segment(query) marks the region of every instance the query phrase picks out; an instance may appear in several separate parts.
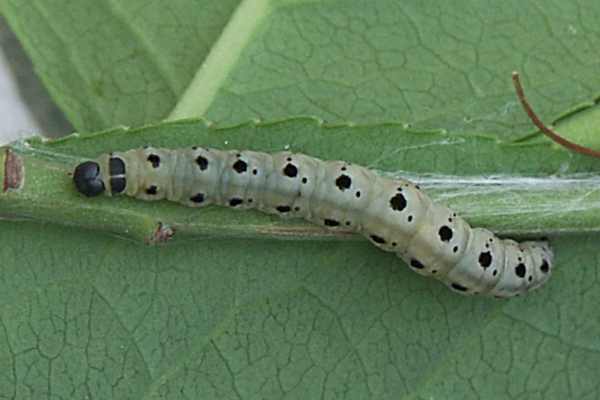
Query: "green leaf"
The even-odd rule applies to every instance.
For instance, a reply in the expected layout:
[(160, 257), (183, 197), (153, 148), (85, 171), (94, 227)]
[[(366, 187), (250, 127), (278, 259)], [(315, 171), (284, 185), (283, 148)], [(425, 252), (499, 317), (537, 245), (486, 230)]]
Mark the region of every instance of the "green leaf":
[(519, 70), (542, 118), (554, 121), (576, 105), (588, 104), (598, 96), (597, 62), (584, 59), (599, 46), (594, 30), (600, 11), (600, 6), (592, 2), (580, 13), (579, 3), (507, 1), (501, 6), (490, 0), (464, 0), (444, 3), (413, 1), (291, 1), (245, 0), (234, 14), (237, 1), (206, 1), (180, 0), (166, 4), (160, 2), (92, 0), (76, 1), (6, 0), (5, 16), (33, 59), (38, 73), (77, 130), (88, 131), (108, 128), (118, 124), (133, 126), (164, 119), (174, 107), (171, 119), (203, 116), (221, 124), (241, 123), (254, 119), (270, 120), (302, 115), (314, 116), (330, 122), (370, 123), (400, 121), (421, 129), (445, 129), (452, 132), (487, 134), (502, 138), (515, 138), (531, 128), (516, 100), (510, 81), (511, 71)]
[[(103, 151), (125, 149), (148, 143), (153, 145), (190, 146), (197, 140), (206, 145), (274, 150), (290, 147), (326, 158), (337, 156), (392, 172), (409, 165), (416, 172), (452, 173), (477, 167), (483, 172), (529, 173), (541, 170), (552, 171), (566, 164), (574, 174), (594, 168), (592, 160), (552, 149), (550, 143), (505, 146), (473, 135), (452, 143), (443, 132), (408, 132), (398, 125), (320, 128), (311, 120), (297, 120), (259, 126), (248, 124), (236, 128), (210, 129), (197, 120), (163, 124), (129, 131), (121, 129), (49, 142), (34, 140), (13, 150), (26, 160), (24, 202), (16, 201), (19, 190), (2, 195), (1, 210), (17, 216), (28, 206), (34, 218), (41, 213), (67, 224), (89, 225), (123, 220), (123, 228), (136, 229), (135, 218), (147, 218), (146, 234), (154, 228), (152, 221), (180, 217), (178, 228), (199, 226), (212, 237), (188, 238), (179, 245), (150, 248), (95, 232), (26, 223), (2, 223), (0, 255), (6, 262), (2, 269), (0, 311), (7, 349), (0, 361), (4, 365), (7, 395), (24, 385), (32, 396), (45, 392), (38, 379), (52, 382), (52, 394), (126, 397), (261, 398), (341, 396), (353, 398), (420, 397), (441, 396), (450, 389), (453, 396), (501, 397), (509, 380), (514, 395), (548, 385), (547, 373), (563, 377), (566, 373), (584, 376), (582, 388), (593, 385), (586, 381), (587, 370), (598, 361), (596, 339), (600, 324), (595, 316), (597, 262), (594, 257), (594, 236), (572, 238), (552, 237), (558, 264), (554, 278), (543, 289), (512, 301), (457, 296), (435, 281), (416, 276), (392, 254), (381, 252), (365, 241), (279, 241), (284, 231), (299, 239), (305, 226), (284, 223), (262, 215), (215, 208), (196, 210), (162, 202), (149, 203), (120, 198), (89, 199), (76, 195), (67, 172), (80, 157), (92, 157)], [(529, 185), (521, 206), (514, 198), (515, 213), (503, 218), (518, 227), (542, 222), (541, 216), (523, 218), (524, 207), (555, 200), (555, 210), (544, 210), (559, 222), (569, 202), (552, 190), (544, 197), (535, 191), (544, 189)], [(512, 198), (499, 187), (496, 193), (498, 207)], [(587, 187), (582, 211), (594, 219), (585, 201), (595, 190)], [(489, 210), (480, 219), (493, 222), (495, 214)], [(38, 375), (31, 375), (24, 366), (34, 363)], [(520, 163), (537, 155), (542, 163)], [(474, 198), (457, 202), (468, 208)], [(315, 229), (309, 236), (322, 238)], [(570, 397), (559, 391), (556, 398)]]
[[(0, 194), (0, 205), (6, 214), (71, 225), (111, 231), (120, 235), (153, 243), (162, 234), (174, 230), (176, 240), (202, 235), (225, 237), (286, 237), (314, 240), (351, 238), (346, 231), (336, 235), (317, 226), (297, 221), (283, 221), (274, 216), (267, 218), (257, 212), (240, 213), (236, 210), (213, 208), (202, 211), (202, 218), (196, 218), (197, 210), (167, 203), (145, 203), (123, 198), (107, 198), (85, 199), (75, 191), (70, 174), (82, 158), (95, 158), (98, 154), (150, 145), (157, 147), (186, 148), (199, 144), (217, 148), (280, 151), (284, 149), (309, 154), (325, 159), (342, 159), (378, 170), (385, 174), (399, 177), (419, 173), (412, 178), (432, 194), (434, 200), (446, 203), (474, 224), (491, 228), (497, 232), (531, 236), (600, 230), (600, 195), (596, 190), (598, 182), (589, 172), (598, 170), (591, 158), (579, 157), (574, 159), (565, 151), (552, 149), (549, 142), (529, 145), (501, 145), (487, 138), (452, 136), (442, 132), (411, 132), (397, 124), (345, 127), (325, 127), (310, 119), (298, 119), (270, 124), (246, 124), (231, 128), (217, 129), (207, 127), (203, 121), (192, 120), (167, 123), (135, 129), (120, 129), (83, 136), (74, 135), (62, 140), (49, 142), (37, 139), (12, 146), (9, 151), (24, 164), (23, 188)], [(519, 176), (523, 174), (541, 173), (551, 174), (559, 170), (570, 175), (559, 178)], [(477, 175), (456, 176), (456, 171), (477, 171)], [(536, 159), (540, 162), (520, 163), (522, 159)], [(3, 164), (8, 171), (11, 162), (8, 158)], [(492, 177), (498, 170), (504, 174)]]
[[(0, 208), (5, 219), (29, 211), (84, 226), (105, 216), (112, 224), (136, 213), (153, 228), (158, 216), (188, 216), (187, 223), (246, 228), (245, 237), (192, 237), (172, 246), (148, 247), (96, 231), (29, 221), (0, 223), (0, 398), (327, 398), (523, 398), (598, 398), (599, 345), (597, 233), (552, 236), (557, 268), (547, 286), (524, 297), (507, 301), (456, 296), (437, 282), (414, 274), (393, 255), (378, 250), (365, 241), (271, 240), (268, 235), (248, 234), (251, 226), (298, 229), (267, 216), (214, 209), (189, 210), (163, 203), (153, 205), (128, 199), (83, 199), (75, 194), (67, 172), (76, 160), (107, 151), (150, 143), (172, 147), (199, 144), (267, 150), (290, 148), (326, 158), (345, 158), (396, 175), (429, 173), (455, 185), (436, 188), (434, 195), (472, 214), (472, 220), (498, 230), (532, 232), (533, 225), (569, 224), (576, 229), (595, 228), (594, 201), (598, 161), (560, 151), (540, 136), (515, 144), (498, 144), (496, 139), (522, 138), (532, 131), (509, 85), (512, 69), (522, 72), (531, 102), (544, 119), (553, 122), (595, 99), (598, 76), (593, 54), (598, 40), (594, 33), (600, 7), (594, 2), (497, 2), (478, 0), (448, 2), (244, 1), (217, 41), (197, 53), (194, 41), (202, 41), (207, 2), (140, 2), (9, 0), (4, 10), (54, 97), (79, 130), (160, 120), (177, 104), (176, 116), (206, 116), (224, 126), (243, 121), (244, 125), (223, 130), (209, 129), (194, 121), (119, 130), (44, 143), (35, 140), (14, 150), (24, 161), (39, 164), (25, 177), (24, 200), (17, 191), (1, 195)], [(536, 186), (514, 198), (500, 185), (495, 196), (475, 192), (472, 178), (536, 176), (549, 183), (553, 174), (576, 179), (587, 173), (589, 186), (560, 192)], [(310, 114), (329, 121), (352, 121), (360, 126), (322, 127), (309, 120), (287, 120), (300, 114)], [(557, 123), (558, 130), (573, 122), (584, 133), (590, 119), (580, 112)], [(521, 219), (515, 214), (526, 204), (555, 205)], [(139, 43), (148, 43), (161, 56), (159, 69)], [(285, 120), (256, 127), (245, 122), (252, 118)], [(415, 125), (408, 131), (390, 119)], [(171, 82), (179, 82), (180, 92), (169, 92)], [(452, 197), (466, 180), (462, 198)], [(238, 14), (255, 4), (257, 13)], [(116, 82), (128, 90), (105, 89)], [(94, 94), (94, 82), (108, 94)], [(140, 75), (148, 85), (138, 92)], [(112, 6), (130, 13), (106, 12)]]
[[(331, 123), (401, 121), (419, 129), (445, 129), (451, 132), (489, 134), (503, 139), (517, 137), (531, 126), (518, 105), (510, 80), (511, 72), (517, 69), (523, 74), (532, 101), (544, 119), (555, 119), (577, 104), (587, 104), (598, 96), (598, 62), (587, 57), (600, 43), (594, 31), (600, 8), (596, 3), (587, 4), (583, 13), (578, 3), (548, 1), (541, 4), (511, 0), (500, 3), (484, 0), (434, 2), (385, 0), (376, 2), (332, 0), (323, 2), (305, 1), (271, 1), (268, 18), (254, 18), (256, 25), (251, 43), (236, 41), (243, 46), (230, 46), (234, 39), (218, 42), (212, 52), (224, 55), (204, 65), (171, 115), (172, 119), (199, 115), (216, 122), (235, 123), (256, 119), (268, 121), (294, 115), (313, 115)], [(228, 25), (227, 32), (237, 32), (236, 26), (248, 25), (241, 14)], [(232, 55), (219, 46), (240, 54), (232, 64)]]
[[(577, 144), (596, 150), (600, 149), (600, 108), (592, 104), (585, 108), (578, 110), (562, 119), (557, 123), (556, 128), (561, 136)], [(555, 144), (555, 148), (561, 145)]]
[(181, 0), (165, 2), (150, 2), (143, 0), (88, 0), (80, 1), (58, 0), (6, 0), (3, 7), (4, 16), (21, 41), (34, 63), (36, 71), (53, 97), (76, 129), (80, 131), (91, 131), (109, 128), (119, 124), (137, 125), (160, 120), (169, 113), (204, 60), (213, 43), (217, 39), (239, 0)]
[[(92, 232), (30, 223), (12, 224), (3, 222), (0, 232), (2, 264), (0, 284), (0, 392), (4, 397), (35, 398), (53, 395), (74, 398), (254, 398), (403, 398), (506, 398), (507, 393), (515, 397), (542, 392), (544, 399), (584, 398), (597, 391), (596, 371), (600, 361), (597, 337), (600, 329), (596, 308), (600, 291), (595, 277), (600, 272), (595, 255), (598, 235), (553, 240), (558, 257), (556, 273), (546, 287), (525, 297), (506, 301), (458, 296), (437, 283), (413, 274), (392, 255), (378, 251), (367, 243), (306, 243), (231, 239), (198, 241), (190, 245), (148, 248)], [(565, 383), (575, 378), (575, 386)]]

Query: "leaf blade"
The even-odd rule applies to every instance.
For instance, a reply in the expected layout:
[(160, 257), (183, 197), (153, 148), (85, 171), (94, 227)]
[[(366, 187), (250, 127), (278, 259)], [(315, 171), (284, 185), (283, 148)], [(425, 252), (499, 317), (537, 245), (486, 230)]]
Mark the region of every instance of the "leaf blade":
[[(573, 160), (567, 152), (553, 149), (549, 143), (504, 146), (485, 138), (450, 136), (442, 132), (411, 132), (396, 124), (346, 127), (322, 127), (309, 118), (262, 125), (247, 124), (232, 128), (218, 129), (209, 128), (203, 121), (184, 121), (159, 124), (136, 129), (119, 129), (91, 135), (76, 136), (52, 142), (33, 139), (24, 144), (14, 146), (12, 151), (24, 159), (26, 183), (22, 189), (5, 192), (0, 197), (0, 209), (4, 215), (26, 217), (109, 231), (151, 243), (168, 230), (175, 230), (177, 239), (188, 240), (196, 236), (263, 238), (281, 238), (305, 240), (353, 240), (357, 238), (346, 231), (333, 232), (301, 221), (286, 221), (252, 212), (239, 212), (216, 207), (198, 210), (166, 202), (143, 202), (125, 198), (86, 198), (76, 193), (70, 174), (76, 165), (87, 157), (94, 158), (100, 154), (148, 145), (186, 148), (200, 143), (218, 148), (276, 151), (287, 149), (327, 159), (341, 159), (378, 170), (384, 176), (416, 180), (437, 201), (452, 207), (474, 225), (487, 227), (498, 233), (533, 236), (595, 231), (600, 229), (600, 194), (596, 192), (597, 180), (590, 171), (595, 161), (582, 157)], [(530, 176), (541, 169), (551, 173), (562, 170), (563, 176), (549, 178)], [(521, 164), (520, 160), (538, 157), (539, 163)], [(473, 176), (466, 173), (476, 168), (479, 172)], [(571, 174), (564, 174), (566, 164)], [(346, 143), (342, 150), (338, 143)]]
[(123, 2), (110, 0), (73, 2), (61, 0), (57, 2), (7, 0), (4, 9), (5, 17), (34, 62), (36, 71), (55, 100), (78, 131), (91, 131), (109, 128), (120, 124), (139, 125), (159, 120), (168, 114), (200, 65), (237, 5), (238, 0), (229, 0), (218, 2), (184, 0), (167, 4), (136, 1)]

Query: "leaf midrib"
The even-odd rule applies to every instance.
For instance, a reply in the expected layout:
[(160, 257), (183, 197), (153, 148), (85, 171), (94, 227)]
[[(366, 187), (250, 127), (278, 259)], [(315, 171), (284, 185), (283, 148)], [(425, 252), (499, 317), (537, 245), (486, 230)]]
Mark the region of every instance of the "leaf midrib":
[(203, 116), (223, 83), (229, 76), (231, 69), (235, 66), (238, 59), (246, 48), (247, 43), (254, 37), (254, 33), (261, 23), (271, 12), (270, 0), (242, 0), (202, 64), (166, 120), (175, 120)]

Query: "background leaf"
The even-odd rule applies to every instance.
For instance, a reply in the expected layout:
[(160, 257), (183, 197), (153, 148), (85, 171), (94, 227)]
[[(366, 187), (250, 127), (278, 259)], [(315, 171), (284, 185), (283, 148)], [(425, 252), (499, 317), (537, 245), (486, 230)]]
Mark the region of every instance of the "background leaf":
[[(531, 129), (516, 100), (510, 81), (511, 72), (518, 69), (524, 77), (532, 100), (544, 118), (555, 118), (578, 102), (588, 103), (598, 95), (598, 81), (595, 25), (599, 15), (598, 7), (593, 0), (567, 3), (560, 1), (510, 1), (476, 0), (453, 2), (425, 1), (408, 1), (331, 0), (322, 2), (302, 1), (271, 2), (269, 17), (258, 21), (252, 42), (241, 48), (238, 62), (228, 65), (227, 75), (216, 58), (210, 65), (205, 65), (177, 106), (171, 118), (202, 115), (217, 122), (242, 122), (252, 119), (274, 120), (291, 115), (315, 115), (329, 122), (359, 122), (401, 121), (421, 129), (442, 128), (449, 131), (486, 133), (503, 138), (511, 138)], [(215, 86), (214, 79), (221, 82), (217, 91), (204, 91)]]
[(90, 131), (108, 128), (121, 124), (134, 126), (161, 119), (168, 114), (205, 58), (213, 43), (217, 39), (239, 0), (208, 1), (182, 0), (163, 2), (149, 2), (142, 0), (112, 1), (108, 0), (89, 1), (6, 0), (3, 12), (7, 20), (20, 39), (33, 61), (37, 72), (54, 98), (78, 131)]
[[(150, 248), (95, 232), (38, 223), (0, 222), (0, 395), (10, 398), (290, 398), (580, 398), (598, 398), (599, 343), (597, 234), (552, 237), (558, 265), (549, 285), (525, 297), (506, 301), (456, 296), (438, 283), (413, 274), (398, 259), (363, 242), (310, 242), (212, 238), (173, 246)], [(124, 14), (132, 2), (63, 2), (9, 0), (2, 10), (28, 50), (46, 85), (79, 131), (162, 119), (177, 104), (177, 115), (205, 115), (224, 126), (254, 118), (274, 119), (306, 114), (336, 122), (409, 122), (425, 135), (424, 128), (441, 128), (465, 142), (432, 150), (426, 146), (389, 149), (382, 161), (363, 159), (393, 173), (400, 163), (403, 170), (463, 175), (518, 172), (546, 174), (560, 171), (597, 173), (597, 163), (545, 146), (535, 157), (529, 152), (543, 140), (535, 138), (516, 148), (513, 159), (503, 159), (503, 146), (489, 140), (490, 152), (480, 152), (482, 136), (505, 139), (520, 137), (531, 131), (510, 88), (510, 71), (520, 69), (532, 101), (545, 119), (566, 115), (596, 97), (597, 71), (595, 24), (600, 7), (594, 2), (529, 2), (456, 1), (443, 10), (438, 2), (393, 2), (323, 1), (243, 2), (243, 8), (256, 3), (264, 14), (232, 17), (223, 33), (200, 68), (202, 43), (195, 45), (202, 25), (198, 21), (206, 6), (181, 1), (174, 3), (194, 33), (167, 22), (171, 15), (156, 3)], [(359, 160), (362, 154), (348, 149), (370, 146), (357, 135), (350, 143), (293, 130), (278, 133), (297, 149), (310, 147), (321, 155), (345, 154)], [(144, 57), (143, 42), (160, 48), (162, 70)], [(73, 155), (90, 156), (100, 148), (74, 141)], [(241, 22), (256, 26), (236, 43), (231, 34)], [(102, 10), (114, 3), (122, 9), (120, 20)], [(266, 150), (282, 144), (265, 136), (260, 147)], [(175, 146), (179, 141), (176, 131), (160, 139)], [(136, 27), (140, 41), (133, 40), (126, 28)], [(156, 25), (169, 32), (159, 40)], [(226, 64), (218, 55), (231, 48)], [(209, 83), (214, 90), (198, 100)], [(105, 90), (120, 81), (119, 90)], [(86, 10), (73, 15), (70, 7)], [(220, 68), (219, 81), (210, 80)], [(134, 135), (121, 143), (133, 144)]]
[[(243, 240), (209, 240), (192, 245), (149, 248), (92, 233), (30, 223), (2, 224), (2, 256), (6, 260), (0, 274), (2, 395), (21, 398), (62, 394), (66, 397), (138, 398), (142, 397), (293, 398), (346, 396), (350, 398), (447, 397), (473, 397), (505, 398), (507, 391), (516, 397), (542, 392), (545, 398), (594, 398), (598, 388), (594, 370), (599, 363), (597, 334), (598, 262), (595, 250), (598, 235), (552, 241), (558, 255), (556, 274), (546, 288), (523, 298), (508, 301), (459, 297), (439, 284), (413, 274), (391, 254), (379, 252), (366, 242), (330, 244)], [(580, 384), (568, 389), (566, 382), (573, 376)]]
[[(171, 118), (202, 116), (226, 125), (256, 119), (271, 120), (300, 115), (313, 115), (331, 122), (375, 122), (400, 121), (422, 128), (442, 128), (451, 131), (484, 133), (505, 138), (533, 131), (519, 107), (510, 84), (511, 71), (521, 71), (532, 100), (544, 119), (557, 118), (577, 104), (588, 104), (598, 96), (598, 82), (595, 26), (600, 12), (594, 0), (566, 3), (559, 0), (521, 2), (514, 0), (500, 4), (492, 0), (464, 0), (450, 3), (384, 0), (374, 3), (367, 0), (289, 1), (244, 0), (232, 19), (228, 20), (238, 2), (178, 0), (167, 4), (137, 1), (6, 0), (5, 16), (24, 44), (48, 88), (78, 131), (98, 130), (120, 124), (133, 126), (162, 119), (175, 107)], [(224, 28), (222, 39), (212, 45)], [(208, 63), (202, 63), (210, 49)]]

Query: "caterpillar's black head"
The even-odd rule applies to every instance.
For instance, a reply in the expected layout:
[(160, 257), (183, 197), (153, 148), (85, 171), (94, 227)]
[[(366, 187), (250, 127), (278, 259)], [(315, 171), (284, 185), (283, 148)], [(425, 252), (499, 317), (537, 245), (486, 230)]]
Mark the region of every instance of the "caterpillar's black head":
[(81, 193), (89, 197), (96, 196), (104, 192), (105, 188), (104, 183), (100, 176), (100, 167), (98, 163), (91, 161), (87, 161), (78, 165), (74, 170), (73, 179), (77, 189)]

